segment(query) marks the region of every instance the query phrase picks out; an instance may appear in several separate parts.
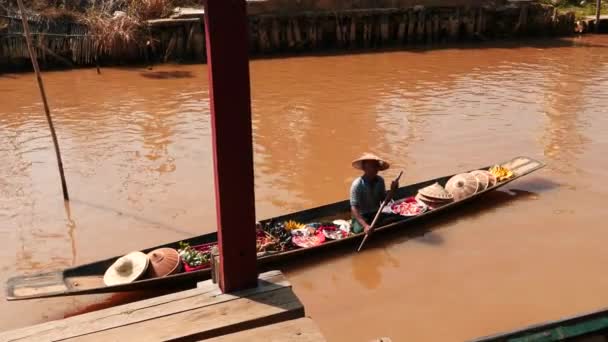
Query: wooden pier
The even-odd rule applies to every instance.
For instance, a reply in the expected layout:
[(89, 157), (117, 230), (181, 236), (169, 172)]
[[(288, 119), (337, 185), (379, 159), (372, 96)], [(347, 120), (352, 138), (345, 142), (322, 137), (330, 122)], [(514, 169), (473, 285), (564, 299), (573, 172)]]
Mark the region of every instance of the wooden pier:
[(219, 288), (211, 280), (199, 283), (197, 288), (115, 307), (7, 332), (0, 333), (0, 341), (171, 341), (259, 341), (326, 341), (323, 337), (313, 321), (305, 316), (304, 307), (293, 292), (289, 281), (278, 271), (272, 271), (259, 275), (258, 287), (229, 294), (222, 294)]

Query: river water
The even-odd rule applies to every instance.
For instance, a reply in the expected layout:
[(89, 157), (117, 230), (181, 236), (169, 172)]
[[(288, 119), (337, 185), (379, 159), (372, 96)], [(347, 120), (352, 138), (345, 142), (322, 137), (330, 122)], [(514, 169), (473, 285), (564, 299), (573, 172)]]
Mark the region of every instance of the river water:
[[(307, 310), (330, 341), (363, 341), (387, 335), (397, 341), (458, 341), (608, 306), (607, 210), (608, 190), (608, 37), (589, 37), (425, 50), (261, 60), (251, 62), (257, 213), (262, 218), (345, 199), (355, 172), (349, 162), (367, 149), (382, 155), (394, 164), (384, 175), (389, 179), (404, 169), (402, 185), (502, 161), (518, 155), (528, 155), (548, 163), (546, 168), (447, 216), (405, 233), (377, 234), (361, 254), (346, 250), (296, 262), (284, 269)], [(103, 69), (100, 76), (92, 69), (44, 73), (44, 78), (60, 142), (72, 201), (67, 209), (63, 203), (52, 143), (32, 74), (0, 75), (0, 283), (17, 274), (67, 267), (215, 230), (215, 217), (206, 66), (164, 66), (152, 69)], [(0, 303), (0, 330), (4, 330), (63, 317), (115, 303), (103, 295)]]

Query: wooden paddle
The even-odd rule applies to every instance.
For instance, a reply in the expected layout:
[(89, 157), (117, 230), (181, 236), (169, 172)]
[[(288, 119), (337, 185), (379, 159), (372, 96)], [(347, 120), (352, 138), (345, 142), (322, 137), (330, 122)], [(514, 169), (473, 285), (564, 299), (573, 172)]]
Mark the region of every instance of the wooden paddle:
[[(382, 211), (392, 198), (394, 194), (394, 192), (392, 188), (388, 191), (388, 192), (385, 199), (382, 203), (371, 224), (369, 229), (367, 231), (360, 245), (357, 250), (357, 252), (361, 251), (362, 248), (365, 243), (370, 235), (371, 235), (375, 227), (375, 225)], [(401, 171), (397, 177), (394, 181), (394, 182), (398, 182), (401, 177), (403, 173), (403, 171)]]

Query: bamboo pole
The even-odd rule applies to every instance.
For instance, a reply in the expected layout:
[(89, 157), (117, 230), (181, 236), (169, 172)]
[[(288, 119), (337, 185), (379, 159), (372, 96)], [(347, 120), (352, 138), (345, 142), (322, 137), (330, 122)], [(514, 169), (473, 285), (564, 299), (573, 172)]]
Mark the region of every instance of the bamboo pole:
[(41, 75), (36, 56), (34, 51), (28, 24), (25, 13), (24, 5), (22, 0), (17, 0), (21, 14), (22, 22), (28, 50), (36, 76), (44, 107), (47, 120), (51, 133), (54, 145), (61, 181), (63, 196), (66, 201), (69, 201), (69, 197), (64, 172), (59, 146), (57, 138), (51, 116)]
[(595, 28), (595, 32), (598, 33), (599, 33), (600, 24), (601, 8), (601, 0), (597, 0), (596, 5), (596, 15)]

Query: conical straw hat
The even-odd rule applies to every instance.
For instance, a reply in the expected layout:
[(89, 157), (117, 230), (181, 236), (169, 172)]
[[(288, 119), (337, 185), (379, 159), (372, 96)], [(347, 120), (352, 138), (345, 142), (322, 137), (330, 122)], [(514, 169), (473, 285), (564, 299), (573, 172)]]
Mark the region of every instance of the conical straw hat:
[(379, 164), (379, 171), (383, 171), (389, 168), (390, 164), (386, 161), (379, 157), (371, 153), (364, 153), (362, 156), (352, 162), (352, 166), (357, 169), (361, 170), (363, 169), (362, 167), (363, 161), (370, 160), (377, 161)]
[(478, 192), (481, 191), (485, 190), (489, 185), (489, 177), (488, 174), (490, 173), (484, 170), (477, 170), (475, 171), (469, 172), (474, 176), (475, 176), (479, 184)]
[(146, 271), (149, 261), (147, 255), (141, 252), (132, 252), (117, 259), (107, 270), (104, 275), (104, 283), (108, 286), (130, 283), (141, 277)]
[(451, 194), (438, 183), (434, 183), (434, 184), (426, 187), (419, 190), (418, 193), (429, 199), (434, 200), (432, 199), (439, 200), (451, 200), (454, 196)]
[(476, 177), (469, 173), (464, 173), (453, 176), (447, 183), (446, 186), (446, 190), (454, 196), (454, 200), (457, 201), (465, 198), (477, 192), (479, 187), (479, 183), (476, 178)]
[(147, 277), (152, 278), (159, 277), (163, 277), (169, 275), (174, 274), (180, 271), (181, 267), (181, 260), (179, 254), (176, 249), (168, 248), (160, 248), (155, 250), (154, 250), (147, 255), (150, 262), (147, 273)]
[(453, 202), (453, 199), (446, 199), (442, 200), (436, 199), (430, 199), (419, 193), (414, 197), (418, 200), (418, 201), (426, 205), (430, 208), (432, 209), (437, 208), (450, 203)]

